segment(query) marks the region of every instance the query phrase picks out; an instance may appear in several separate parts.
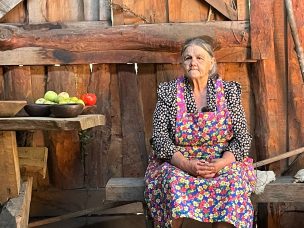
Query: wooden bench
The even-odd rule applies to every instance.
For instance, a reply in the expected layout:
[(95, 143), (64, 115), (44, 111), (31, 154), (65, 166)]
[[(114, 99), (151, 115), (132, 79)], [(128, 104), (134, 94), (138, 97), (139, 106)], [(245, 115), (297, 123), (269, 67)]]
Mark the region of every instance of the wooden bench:
[[(257, 195), (253, 193), (253, 200), (258, 203), (283, 202), (304, 202), (304, 183), (293, 183), (293, 178), (289, 176), (285, 176), (281, 177), (277, 177), (276, 181), (269, 183), (265, 188), (264, 193)], [(126, 201), (143, 202), (144, 200), (143, 191), (144, 193), (144, 178), (111, 178), (108, 182), (106, 186), (106, 200), (113, 201)]]

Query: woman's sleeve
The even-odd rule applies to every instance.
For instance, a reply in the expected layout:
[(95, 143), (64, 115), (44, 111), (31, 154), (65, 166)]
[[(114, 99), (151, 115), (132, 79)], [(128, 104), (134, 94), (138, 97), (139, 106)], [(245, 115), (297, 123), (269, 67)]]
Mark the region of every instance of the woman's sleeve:
[(233, 153), (237, 161), (242, 161), (246, 157), (248, 157), (251, 144), (252, 138), (249, 132), (245, 115), (244, 109), (241, 102), (241, 87), (239, 83), (235, 82), (231, 82), (226, 93), (226, 98), (228, 106), (229, 111), (232, 119), (233, 131), (233, 136), (225, 150), (225, 151), (229, 151)]
[(176, 148), (171, 138), (169, 133), (170, 119), (170, 114), (169, 112), (170, 108), (173, 104), (173, 99), (171, 99), (174, 94), (170, 94), (170, 88), (167, 83), (160, 83), (159, 87), (157, 92), (158, 98), (156, 106), (153, 117), (153, 128), (152, 143), (152, 147), (158, 159), (170, 160), (175, 152)]

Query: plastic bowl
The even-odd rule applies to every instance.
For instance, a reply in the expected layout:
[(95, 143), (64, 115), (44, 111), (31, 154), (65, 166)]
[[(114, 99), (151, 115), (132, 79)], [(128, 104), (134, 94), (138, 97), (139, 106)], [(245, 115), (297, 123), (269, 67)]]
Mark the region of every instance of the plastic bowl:
[(84, 106), (81, 104), (56, 104), (50, 106), (51, 115), (54, 117), (63, 118), (69, 118), (76, 117), (82, 113), (83, 109)]
[(44, 104), (29, 104), (24, 107), (24, 108), (28, 115), (34, 117), (44, 117), (49, 116), (51, 112), (50, 111), (50, 106), (52, 105)]

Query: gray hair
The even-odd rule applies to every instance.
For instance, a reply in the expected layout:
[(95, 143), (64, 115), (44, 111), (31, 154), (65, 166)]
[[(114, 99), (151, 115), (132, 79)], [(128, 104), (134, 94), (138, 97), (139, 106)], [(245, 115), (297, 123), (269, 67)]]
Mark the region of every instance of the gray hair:
[[(185, 51), (188, 47), (193, 45), (201, 47), (210, 55), (210, 57), (214, 58), (213, 46), (214, 45), (212, 39), (209, 37), (197, 37), (193, 38), (186, 40), (182, 47), (181, 51), (181, 55), (182, 57)], [(209, 73), (209, 77), (211, 77), (218, 74), (218, 70), (216, 60), (214, 59), (214, 62), (212, 68)]]

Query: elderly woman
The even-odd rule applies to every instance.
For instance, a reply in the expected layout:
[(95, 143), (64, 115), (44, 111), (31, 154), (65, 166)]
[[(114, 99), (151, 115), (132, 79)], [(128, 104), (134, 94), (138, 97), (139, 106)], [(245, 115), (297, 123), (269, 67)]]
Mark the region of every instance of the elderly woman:
[(237, 82), (226, 82), (219, 77), (211, 43), (203, 38), (195, 38), (185, 42), (182, 51), (182, 65), (186, 74), (172, 81), (160, 84), (158, 90), (158, 100), (154, 114), (152, 143), (153, 154), (150, 158), (145, 178), (146, 185), (145, 198), (150, 213), (156, 227), (181, 227), (185, 217), (202, 222), (212, 223), (212, 227), (241, 227), (248, 228), (252, 226), (253, 216), (253, 208), (249, 198), (255, 183), (255, 177), (252, 164), (252, 159), (248, 157), (251, 141), (241, 101), (241, 88)]

